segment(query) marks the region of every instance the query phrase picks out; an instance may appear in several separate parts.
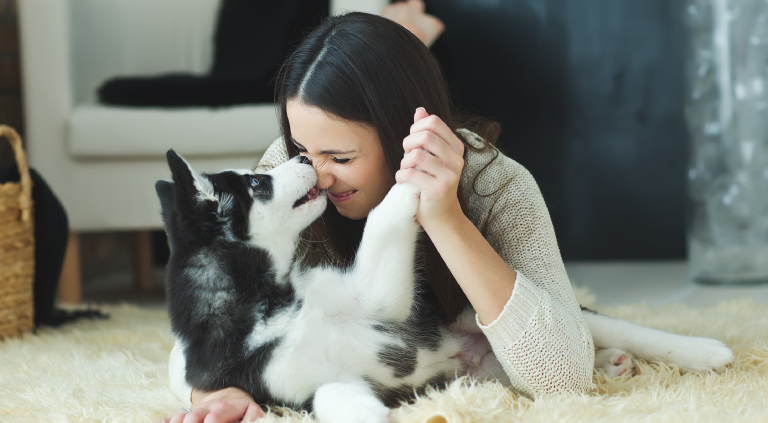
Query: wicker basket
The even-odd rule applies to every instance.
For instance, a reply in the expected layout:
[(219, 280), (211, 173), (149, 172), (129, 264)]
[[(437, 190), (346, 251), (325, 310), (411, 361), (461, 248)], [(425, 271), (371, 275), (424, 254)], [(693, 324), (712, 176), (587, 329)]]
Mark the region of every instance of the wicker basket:
[(34, 230), (33, 207), (31, 196), (32, 183), (27, 162), (20, 138), (14, 129), (0, 124), (0, 137), (5, 136), (10, 142), (13, 148), (21, 177), (20, 183), (10, 183), (0, 184), (0, 339), (32, 330), (34, 325), (33, 282), (34, 274)]

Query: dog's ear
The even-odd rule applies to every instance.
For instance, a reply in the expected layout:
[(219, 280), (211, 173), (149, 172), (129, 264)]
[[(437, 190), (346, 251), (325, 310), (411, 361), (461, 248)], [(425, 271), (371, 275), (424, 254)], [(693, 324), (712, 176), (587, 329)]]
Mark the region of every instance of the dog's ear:
[(167, 159), (176, 188), (181, 191), (179, 194), (185, 193), (191, 196), (205, 200), (218, 201), (215, 197), (213, 187), (210, 181), (196, 172), (185, 159), (176, 153), (171, 148), (166, 155)]
[(158, 180), (155, 186), (156, 192), (160, 201), (161, 209), (161, 214), (164, 225), (168, 231), (171, 215), (174, 205), (174, 184), (175, 183), (163, 180)]

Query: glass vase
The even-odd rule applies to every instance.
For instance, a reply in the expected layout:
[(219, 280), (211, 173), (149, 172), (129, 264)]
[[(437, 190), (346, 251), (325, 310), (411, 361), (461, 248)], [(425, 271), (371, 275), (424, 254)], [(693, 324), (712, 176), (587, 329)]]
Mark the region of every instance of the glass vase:
[(711, 284), (749, 283), (768, 283), (768, 0), (684, 0), (683, 22), (687, 29), (688, 41), (686, 56), (686, 116), (690, 138), (690, 159), (688, 171), (689, 216), (688, 227), (688, 249), (689, 275), (696, 282)]

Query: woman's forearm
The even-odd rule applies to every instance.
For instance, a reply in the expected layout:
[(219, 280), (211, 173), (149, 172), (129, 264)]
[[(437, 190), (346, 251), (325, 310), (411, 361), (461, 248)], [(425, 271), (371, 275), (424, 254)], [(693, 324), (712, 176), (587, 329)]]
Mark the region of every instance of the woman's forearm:
[(493, 322), (499, 315), (510, 298), (517, 275), (497, 253), (467, 217), (461, 213), (452, 218), (426, 225), (424, 228), (451, 272), (463, 290), (476, 312), (482, 324), (487, 325)]

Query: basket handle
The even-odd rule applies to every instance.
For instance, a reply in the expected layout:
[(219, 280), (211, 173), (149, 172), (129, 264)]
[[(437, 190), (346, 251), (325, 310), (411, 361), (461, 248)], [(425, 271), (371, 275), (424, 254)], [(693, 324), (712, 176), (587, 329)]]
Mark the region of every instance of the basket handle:
[(19, 202), (21, 210), (21, 219), (25, 222), (30, 219), (32, 206), (31, 193), (32, 183), (28, 165), (26, 155), (22, 147), (21, 139), (16, 131), (11, 127), (4, 125), (0, 125), (0, 136), (5, 136), (8, 140), (13, 148), (21, 180), (21, 192)]

